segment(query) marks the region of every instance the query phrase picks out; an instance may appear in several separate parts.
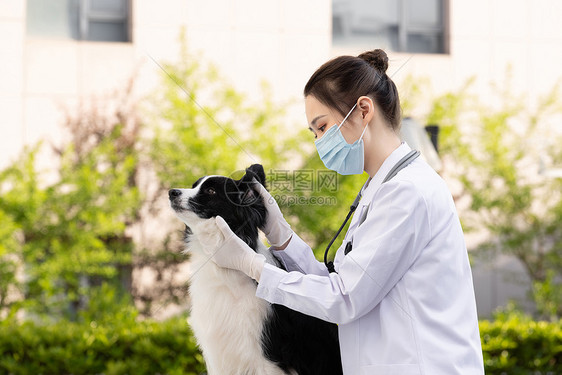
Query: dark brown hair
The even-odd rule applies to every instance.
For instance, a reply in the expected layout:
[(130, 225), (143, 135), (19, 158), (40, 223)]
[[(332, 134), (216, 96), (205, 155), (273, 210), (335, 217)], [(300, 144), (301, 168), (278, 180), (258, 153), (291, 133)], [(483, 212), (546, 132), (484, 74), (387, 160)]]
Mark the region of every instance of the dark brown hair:
[(386, 73), (388, 66), (388, 58), (385, 52), (380, 49), (365, 52), (356, 57), (352, 56), (340, 56), (325, 63), (312, 75), (304, 89), (304, 96), (312, 95), (325, 105), (335, 109), (344, 117), (354, 105), (360, 96), (369, 96), (376, 104), (392, 128), (397, 131), (400, 126), (401, 116), (400, 103), (397, 89), (394, 83)]

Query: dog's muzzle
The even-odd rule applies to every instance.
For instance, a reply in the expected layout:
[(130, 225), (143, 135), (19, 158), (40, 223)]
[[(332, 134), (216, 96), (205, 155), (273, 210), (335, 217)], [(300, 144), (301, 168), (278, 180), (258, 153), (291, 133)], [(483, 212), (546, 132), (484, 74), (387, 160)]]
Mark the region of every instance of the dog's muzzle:
[(172, 189), (168, 191), (169, 197), (169, 199), (172, 200), (182, 195), (181, 191), (178, 189)]
[(185, 209), (181, 204), (181, 197), (182, 193), (181, 190), (177, 189), (170, 189), (168, 193), (171, 206), (174, 210), (179, 211), (185, 210)]

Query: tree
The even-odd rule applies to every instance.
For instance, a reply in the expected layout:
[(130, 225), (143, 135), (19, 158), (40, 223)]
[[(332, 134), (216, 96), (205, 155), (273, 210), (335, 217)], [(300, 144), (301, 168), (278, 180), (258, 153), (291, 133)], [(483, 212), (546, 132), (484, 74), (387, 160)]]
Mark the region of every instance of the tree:
[(153, 141), (151, 155), (157, 175), (163, 183), (163, 189), (173, 186), (185, 186), (190, 185), (203, 175), (216, 174), (229, 176), (236, 172), (241, 172), (252, 163), (261, 163), (265, 169), (281, 166), (293, 157), (298, 157), (301, 131), (292, 129), (284, 122), (285, 104), (275, 103), (270, 99), (272, 95), (266, 83), (262, 87), (261, 101), (249, 104), (247, 97), (230, 86), (212, 65), (205, 65), (198, 57), (187, 54), (183, 41), (180, 61), (174, 64), (166, 63), (162, 64), (163, 74), (163, 89), (156, 98), (153, 111), (157, 124)]
[(17, 302), (17, 296), (19, 295), (21, 286), (16, 277), (17, 273), (18, 258), (16, 252), (18, 245), (16, 237), (17, 226), (9, 214), (0, 208), (0, 221), (2, 225), (0, 228), (0, 318), (2, 317), (1, 312), (8, 313), (13, 310)]
[(80, 111), (76, 117), (69, 116), (65, 123), (72, 141), (54, 149), (56, 155), (54, 159), (55, 182), (47, 183), (42, 172), (37, 170), (35, 159), (40, 152), (44, 157), (47, 153), (41, 145), (23, 152), (20, 159), (0, 174), (0, 190), (2, 194), (0, 209), (14, 229), (2, 243), (18, 265), (22, 265), (24, 277), (21, 285), (26, 311), (60, 315), (75, 318), (78, 311), (88, 301), (91, 287), (107, 282), (126, 289), (131, 270), (133, 241), (126, 231), (136, 217), (141, 205), (141, 198), (135, 182), (139, 162), (136, 144), (140, 130), (140, 123), (126, 114), (127, 103), (121, 102), (113, 116), (106, 117), (97, 112), (98, 108)]
[[(562, 284), (562, 226), (562, 181), (558, 179), (547, 179), (537, 173), (540, 158), (546, 158), (554, 165), (562, 165), (562, 154), (558, 147), (562, 138), (554, 130), (550, 117), (561, 113), (559, 84), (555, 86), (550, 93), (540, 100), (535, 111), (531, 110), (523, 98), (514, 98), (508, 85), (499, 92), (500, 102), (499, 108), (481, 104), (472, 96), (468, 95), (469, 83), (457, 93), (448, 93), (434, 100), (432, 109), (428, 116), (428, 122), (441, 124), (443, 130), (442, 151), (456, 166), (455, 177), (461, 182), (463, 190), (461, 195), (469, 199), (469, 210), (463, 214), (463, 223), (468, 228), (485, 230), (490, 237), (477, 247), (481, 253), (493, 254), (504, 253), (516, 257), (525, 268), (532, 281), (533, 297), (542, 316), (555, 318), (562, 315), (562, 299), (559, 291)], [(478, 108), (474, 112), (468, 108)]]

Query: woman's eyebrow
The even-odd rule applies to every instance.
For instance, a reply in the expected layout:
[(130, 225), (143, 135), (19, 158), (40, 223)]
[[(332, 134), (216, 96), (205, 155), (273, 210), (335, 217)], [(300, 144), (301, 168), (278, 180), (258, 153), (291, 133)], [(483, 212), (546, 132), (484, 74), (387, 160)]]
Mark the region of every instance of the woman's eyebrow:
[(316, 122), (321, 118), (327, 115), (325, 113), (324, 115), (320, 115), (316, 117), (311, 121), (311, 125), (316, 126)]

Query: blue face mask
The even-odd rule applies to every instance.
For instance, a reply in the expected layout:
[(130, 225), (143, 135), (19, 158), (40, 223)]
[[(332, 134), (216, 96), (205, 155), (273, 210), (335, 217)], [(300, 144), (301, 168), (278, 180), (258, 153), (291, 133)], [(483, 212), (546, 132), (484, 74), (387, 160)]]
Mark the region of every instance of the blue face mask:
[(339, 126), (335, 124), (319, 139), (315, 141), (315, 143), (318, 153), (326, 168), (333, 170), (340, 174), (344, 175), (359, 174), (363, 173), (364, 163), (364, 146), (362, 138), (368, 125), (366, 125), (359, 139), (352, 144), (347, 143), (341, 132), (340, 128), (358, 104), (356, 103), (343, 120)]

